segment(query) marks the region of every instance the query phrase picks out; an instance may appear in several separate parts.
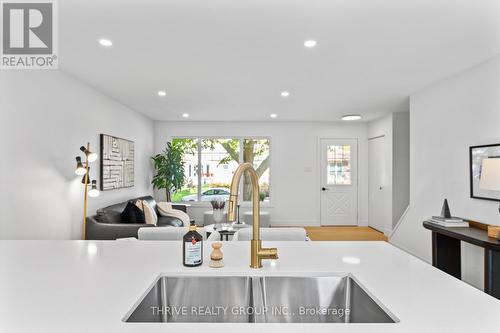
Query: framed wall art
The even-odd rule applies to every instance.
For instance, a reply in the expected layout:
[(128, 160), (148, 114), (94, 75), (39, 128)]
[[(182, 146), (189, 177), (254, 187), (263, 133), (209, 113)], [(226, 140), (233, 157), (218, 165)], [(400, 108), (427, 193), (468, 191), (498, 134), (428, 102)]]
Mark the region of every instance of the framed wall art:
[(134, 142), (109, 135), (101, 134), (100, 137), (100, 182), (101, 190), (104, 191), (123, 188), (133, 187), (135, 179), (134, 160)]
[(500, 157), (500, 144), (489, 144), (491, 145), (474, 146), (470, 147), (470, 197), (472, 198), (495, 201), (500, 201), (500, 191), (495, 191), (480, 189), (479, 184), (481, 175), (481, 171), (483, 159), (488, 158), (495, 158)]

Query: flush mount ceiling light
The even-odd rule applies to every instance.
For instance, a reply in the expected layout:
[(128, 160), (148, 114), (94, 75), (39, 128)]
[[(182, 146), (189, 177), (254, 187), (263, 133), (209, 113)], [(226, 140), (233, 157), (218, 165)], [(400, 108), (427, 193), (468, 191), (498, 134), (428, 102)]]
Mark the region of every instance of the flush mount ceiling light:
[(304, 42), (304, 46), (307, 48), (315, 48), (313, 47), (317, 46), (317, 41), (313, 40), (307, 40)]
[(273, 113), (269, 115), (271, 116), (269, 117), (273, 118), (277, 118), (277, 114)]
[(187, 113), (183, 113), (182, 116), (184, 118), (188, 118), (191, 116)]
[(344, 121), (353, 121), (362, 119), (362, 116), (360, 115), (345, 115), (340, 118)]
[(158, 96), (165, 97), (167, 95), (166, 91), (161, 90), (159, 91), (158, 92)]
[(282, 96), (280, 97), (286, 98), (290, 96), (290, 93), (287, 91), (282, 91), (280, 95)]
[(110, 39), (102, 38), (100, 39), (99, 40), (99, 44), (104, 47), (110, 47), (114, 44), (113, 43)]

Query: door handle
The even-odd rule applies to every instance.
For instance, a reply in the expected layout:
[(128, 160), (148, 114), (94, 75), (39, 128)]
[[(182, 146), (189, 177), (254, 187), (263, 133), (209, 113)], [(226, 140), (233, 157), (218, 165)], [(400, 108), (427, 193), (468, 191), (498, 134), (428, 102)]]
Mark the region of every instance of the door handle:
[(328, 189), (324, 187), (322, 187), (322, 191), (327, 191)]

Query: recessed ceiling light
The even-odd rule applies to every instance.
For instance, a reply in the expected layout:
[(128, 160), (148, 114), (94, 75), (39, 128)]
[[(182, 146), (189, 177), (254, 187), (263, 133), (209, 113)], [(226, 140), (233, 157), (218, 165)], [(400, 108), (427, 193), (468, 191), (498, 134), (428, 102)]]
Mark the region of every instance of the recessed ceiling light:
[(162, 97), (166, 96), (167, 95), (166, 91), (160, 90), (159, 92), (158, 90), (158, 95)]
[(273, 113), (269, 115), (271, 116), (269, 117), (273, 118), (277, 118), (277, 114)]
[(287, 91), (282, 91), (281, 93), (281, 97), (285, 98), (290, 96), (290, 93)]
[(313, 47), (317, 46), (317, 41), (313, 40), (308, 40), (304, 42), (304, 46), (307, 48), (315, 48)]
[(106, 47), (110, 47), (114, 44), (113, 43), (110, 39), (101, 38), (103, 39), (99, 39), (99, 44), (102, 46)]
[(360, 115), (346, 115), (341, 117), (341, 119), (344, 121), (353, 121), (362, 119), (362, 116)]
[(184, 118), (188, 118), (191, 116), (187, 113), (183, 113), (182, 116)]

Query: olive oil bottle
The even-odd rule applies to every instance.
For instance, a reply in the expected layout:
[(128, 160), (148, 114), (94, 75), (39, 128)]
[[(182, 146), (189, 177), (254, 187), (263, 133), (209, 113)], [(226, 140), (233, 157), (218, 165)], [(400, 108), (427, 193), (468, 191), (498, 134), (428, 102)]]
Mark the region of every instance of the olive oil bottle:
[(183, 265), (187, 267), (196, 267), (202, 265), (203, 261), (203, 239), (201, 235), (196, 231), (196, 226), (193, 220), (189, 225), (189, 230), (183, 237)]

